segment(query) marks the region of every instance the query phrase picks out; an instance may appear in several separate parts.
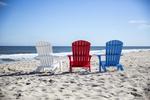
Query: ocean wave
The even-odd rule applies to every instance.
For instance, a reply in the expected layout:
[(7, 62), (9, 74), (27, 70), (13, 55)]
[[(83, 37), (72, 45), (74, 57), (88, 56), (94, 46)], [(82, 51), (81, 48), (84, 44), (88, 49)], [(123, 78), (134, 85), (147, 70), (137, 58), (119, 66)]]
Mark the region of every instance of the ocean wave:
[[(8, 61), (6, 62), (13, 61), (28, 60), (30, 60), (35, 58), (39, 55), (37, 53), (33, 53), (31, 54), (8, 54), (0, 55), (0, 63), (4, 62)], [(124, 53), (135, 52), (146, 51), (150, 51), (150, 49), (126, 49), (128, 50), (124, 50), (122, 51), (123, 55)], [(105, 54), (105, 50), (94, 50), (89, 52), (91, 53), (89, 54), (94, 55)], [(73, 53), (71, 52), (64, 52), (60, 53), (54, 53), (51, 55), (58, 56), (65, 56), (70, 55)]]

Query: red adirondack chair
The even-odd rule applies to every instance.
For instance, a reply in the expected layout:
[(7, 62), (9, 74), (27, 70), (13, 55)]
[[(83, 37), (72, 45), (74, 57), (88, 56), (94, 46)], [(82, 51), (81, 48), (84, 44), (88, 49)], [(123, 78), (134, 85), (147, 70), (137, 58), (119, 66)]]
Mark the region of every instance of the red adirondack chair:
[(72, 49), (73, 55), (68, 55), (70, 62), (70, 72), (72, 72), (72, 68), (75, 67), (83, 67), (87, 69), (89, 69), (89, 71), (91, 71), (90, 64), (91, 55), (89, 55), (90, 47), (90, 42), (82, 40), (77, 40), (79, 41), (74, 41), (72, 44)]

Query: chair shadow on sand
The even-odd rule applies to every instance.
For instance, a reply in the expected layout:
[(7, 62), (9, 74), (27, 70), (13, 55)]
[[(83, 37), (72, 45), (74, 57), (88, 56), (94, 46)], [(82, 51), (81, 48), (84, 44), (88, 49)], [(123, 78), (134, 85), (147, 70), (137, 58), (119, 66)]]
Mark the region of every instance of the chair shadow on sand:
[(8, 74), (4, 74), (0, 75), (0, 77), (13, 76), (19, 76), (30, 75), (43, 76), (51, 76), (55, 75), (53, 76), (62, 75), (66, 75), (69, 74), (67, 75), (71, 74), (69, 75), (73, 74), (86, 75), (95, 74), (99, 74), (97, 73), (101, 74), (97, 71), (98, 72), (93, 72), (81, 71), (83, 72), (79, 71), (73, 72), (72, 73), (68, 72), (64, 72), (56, 74), (55, 74), (51, 72), (38, 72), (32, 71), (34, 72), (27, 72), (21, 73), (23, 72), (17, 72)]

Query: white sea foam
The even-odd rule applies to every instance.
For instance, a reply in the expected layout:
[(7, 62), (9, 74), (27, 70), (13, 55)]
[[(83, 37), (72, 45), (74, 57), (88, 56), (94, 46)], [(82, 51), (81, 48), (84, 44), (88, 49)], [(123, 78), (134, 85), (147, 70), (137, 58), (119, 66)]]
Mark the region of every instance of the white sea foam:
[[(0, 59), (1, 61), (0, 62), (2, 63), (2, 60), (6, 60), (4, 61), (9, 60), (16, 60), (14, 61), (19, 60), (29, 60), (33, 59), (39, 55), (37, 53), (33, 53), (31, 54), (8, 54), (0, 55)], [(124, 50), (122, 51), (123, 55), (124, 53), (135, 52), (145, 51), (149, 51), (150, 49), (126, 49), (128, 50)], [(92, 50), (94, 51), (90, 51), (91, 56), (92, 55), (105, 54), (105, 50)], [(66, 56), (72, 54), (72, 52), (64, 52), (60, 53), (53, 53), (54, 56)]]

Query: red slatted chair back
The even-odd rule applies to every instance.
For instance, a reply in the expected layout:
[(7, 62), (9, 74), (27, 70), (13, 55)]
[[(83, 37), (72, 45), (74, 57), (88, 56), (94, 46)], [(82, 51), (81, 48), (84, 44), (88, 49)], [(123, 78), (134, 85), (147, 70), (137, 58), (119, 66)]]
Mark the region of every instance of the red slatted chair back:
[(90, 42), (83, 40), (79, 40), (72, 43), (73, 58), (74, 65), (79, 66), (83, 66), (89, 63), (90, 61), (89, 53), (90, 49), (90, 44), (91, 46)]

